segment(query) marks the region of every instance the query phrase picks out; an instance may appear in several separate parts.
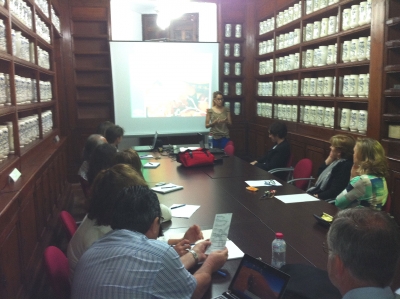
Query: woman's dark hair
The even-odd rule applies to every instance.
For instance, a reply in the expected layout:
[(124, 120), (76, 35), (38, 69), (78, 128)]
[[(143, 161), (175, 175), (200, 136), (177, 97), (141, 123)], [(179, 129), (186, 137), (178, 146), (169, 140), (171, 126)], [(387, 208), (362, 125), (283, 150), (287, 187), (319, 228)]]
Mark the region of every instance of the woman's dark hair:
[(158, 217), (161, 219), (161, 211), (159, 201), (156, 194), (152, 190), (145, 186), (130, 186), (132, 187), (125, 188), (119, 193), (116, 199), (116, 205), (111, 224), (112, 229), (125, 229), (138, 232), (145, 234), (150, 228), (155, 218)]
[(108, 168), (112, 166), (117, 150), (113, 145), (107, 143), (103, 143), (105, 144), (98, 145), (94, 150), (91, 155), (89, 162), (89, 167), (87, 175), (89, 184), (92, 184), (96, 176), (100, 171)]
[(119, 192), (124, 188), (135, 185), (148, 186), (141, 175), (129, 165), (123, 164), (118, 164), (106, 170), (102, 170), (97, 176), (93, 183), (91, 196), (89, 200), (88, 211), (88, 218), (96, 221), (96, 225), (110, 225), (114, 209), (115, 209), (116, 198)]
[(118, 139), (116, 138), (122, 137), (124, 134), (124, 129), (121, 127), (117, 125), (113, 125), (109, 127), (108, 127), (105, 133), (105, 138), (106, 138), (108, 143), (112, 144), (113, 143)]
[(280, 138), (285, 138), (287, 134), (287, 128), (285, 124), (286, 123), (280, 122), (275, 122), (271, 124), (269, 128), (269, 133), (274, 136), (278, 136)]
[(139, 156), (137, 152), (132, 149), (127, 149), (125, 150), (117, 153), (114, 159), (114, 163), (117, 164), (127, 164), (134, 168), (143, 178), (142, 169), (142, 164)]
[(114, 123), (110, 121), (105, 121), (98, 125), (98, 126), (96, 130), (96, 133), (101, 135), (105, 137), (105, 133), (108, 128), (114, 125)]

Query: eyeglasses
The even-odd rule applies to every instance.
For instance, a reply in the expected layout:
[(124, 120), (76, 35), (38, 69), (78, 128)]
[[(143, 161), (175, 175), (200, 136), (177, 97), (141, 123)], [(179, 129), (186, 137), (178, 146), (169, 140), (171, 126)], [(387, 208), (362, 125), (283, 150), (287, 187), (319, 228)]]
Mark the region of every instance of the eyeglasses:
[(332, 251), (324, 241), (322, 244), (323, 251), (327, 254), (328, 254)]

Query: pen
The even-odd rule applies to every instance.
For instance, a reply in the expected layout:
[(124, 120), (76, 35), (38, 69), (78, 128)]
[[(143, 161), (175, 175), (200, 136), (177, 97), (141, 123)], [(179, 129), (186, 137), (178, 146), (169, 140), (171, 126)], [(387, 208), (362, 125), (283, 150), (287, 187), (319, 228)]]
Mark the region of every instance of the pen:
[(149, 162), (148, 164), (150, 165), (154, 165), (153, 164)]
[(183, 204), (176, 206), (170, 208), (173, 209), (174, 209), (185, 206), (187, 204)]
[(169, 188), (173, 188), (177, 186), (167, 186), (165, 187), (161, 187), (161, 189)]
[(218, 270), (217, 273), (222, 276), (225, 277), (228, 275), (224, 272), (220, 270)]

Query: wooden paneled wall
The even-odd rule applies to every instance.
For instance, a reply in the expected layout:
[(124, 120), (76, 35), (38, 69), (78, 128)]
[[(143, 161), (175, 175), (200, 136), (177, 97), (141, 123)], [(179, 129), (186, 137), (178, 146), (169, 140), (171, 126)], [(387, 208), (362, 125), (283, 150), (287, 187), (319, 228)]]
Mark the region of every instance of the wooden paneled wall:
[(44, 274), (42, 263), (44, 249), (50, 244), (55, 235), (60, 235), (60, 229), (59, 212), (67, 207), (70, 202), (70, 185), (67, 181), (67, 174), (66, 170), (67, 156), (66, 137), (56, 144), (50, 139), (47, 144), (40, 145), (37, 151), (33, 152), (21, 164), (22, 176), (17, 182), (8, 186), (1, 195), (0, 204), (1, 211), (0, 218), (0, 298), (4, 299), (27, 298), (34, 298), (36, 278)]

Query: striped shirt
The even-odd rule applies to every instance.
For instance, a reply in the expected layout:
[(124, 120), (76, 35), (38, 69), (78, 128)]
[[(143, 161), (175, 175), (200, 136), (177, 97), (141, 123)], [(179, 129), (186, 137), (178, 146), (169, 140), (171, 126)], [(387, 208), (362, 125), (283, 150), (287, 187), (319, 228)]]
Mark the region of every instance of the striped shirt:
[(72, 299), (102, 299), (161, 298), (190, 298), (196, 287), (196, 280), (184, 267), (176, 251), (170, 246), (160, 241), (149, 239), (143, 234), (126, 230), (116, 230), (107, 234), (92, 245), (83, 255), (76, 266), (72, 287)]
[(346, 189), (341, 192), (337, 197), (335, 201), (335, 205), (341, 209), (349, 208), (356, 206), (364, 206), (372, 208), (380, 211), (386, 202), (388, 194), (388, 191), (385, 178), (383, 177), (377, 177), (373, 175), (364, 174), (364, 175), (354, 177), (350, 182)]

